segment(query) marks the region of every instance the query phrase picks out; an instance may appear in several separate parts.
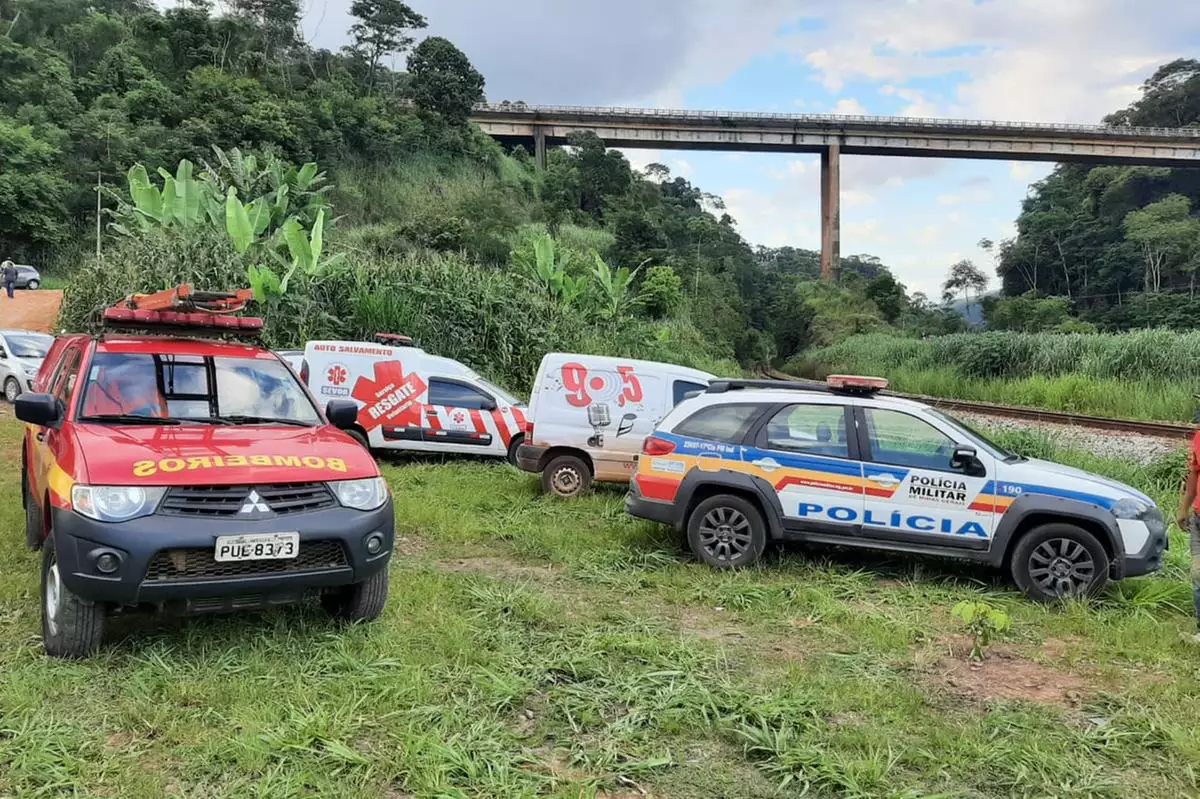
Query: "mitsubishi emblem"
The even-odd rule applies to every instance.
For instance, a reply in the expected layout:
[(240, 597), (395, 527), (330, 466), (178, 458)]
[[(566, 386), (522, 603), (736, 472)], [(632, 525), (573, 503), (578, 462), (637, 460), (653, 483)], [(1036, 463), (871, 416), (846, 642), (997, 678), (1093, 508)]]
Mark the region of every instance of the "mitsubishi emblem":
[(239, 513), (244, 514), (249, 514), (254, 512), (269, 513), (271, 510), (270, 506), (265, 503), (257, 492), (258, 491), (252, 489)]

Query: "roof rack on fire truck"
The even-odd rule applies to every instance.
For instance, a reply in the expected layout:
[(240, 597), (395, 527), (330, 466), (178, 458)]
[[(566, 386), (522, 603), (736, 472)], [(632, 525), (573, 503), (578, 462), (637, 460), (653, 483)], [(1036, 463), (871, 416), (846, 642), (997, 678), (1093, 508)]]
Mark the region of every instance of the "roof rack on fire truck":
[(148, 294), (133, 294), (102, 312), (102, 323), (107, 328), (132, 329), (210, 334), (217, 332), (251, 336), (260, 334), (263, 326), (262, 318), (237, 316), (253, 298), (253, 289), (241, 289), (231, 292), (197, 291), (189, 284), (181, 284), (175, 288)]
[(725, 379), (713, 381), (707, 388), (706, 393), (723, 393), (736, 390), (757, 389), (784, 390), (869, 396), (880, 392), (887, 388), (888, 382), (886, 378), (850, 375), (829, 375), (824, 383), (750, 379)]

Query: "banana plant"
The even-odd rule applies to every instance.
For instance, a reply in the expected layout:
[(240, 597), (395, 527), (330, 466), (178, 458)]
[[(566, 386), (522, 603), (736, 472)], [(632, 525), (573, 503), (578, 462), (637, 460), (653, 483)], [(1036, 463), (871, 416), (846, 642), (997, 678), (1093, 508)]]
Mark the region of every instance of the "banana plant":
[(599, 292), (601, 312), (607, 318), (615, 318), (630, 310), (634, 302), (634, 296), (631, 291), (632, 281), (645, 262), (632, 270), (627, 267), (620, 267), (614, 270), (604, 261), (598, 253), (593, 252), (594, 264), (592, 275), (595, 279)]
[(587, 286), (586, 276), (572, 277), (568, 272), (570, 253), (557, 253), (553, 238), (547, 234), (541, 234), (533, 239), (531, 249), (514, 252), (511, 257), (514, 263), (542, 286), (549, 296), (558, 301), (567, 304), (572, 304), (582, 295)]
[(229, 186), (226, 197), (225, 222), (227, 232), (236, 252), (244, 253), (262, 237), (270, 222), (270, 204), (265, 197), (244, 205), (238, 198), (236, 187)]

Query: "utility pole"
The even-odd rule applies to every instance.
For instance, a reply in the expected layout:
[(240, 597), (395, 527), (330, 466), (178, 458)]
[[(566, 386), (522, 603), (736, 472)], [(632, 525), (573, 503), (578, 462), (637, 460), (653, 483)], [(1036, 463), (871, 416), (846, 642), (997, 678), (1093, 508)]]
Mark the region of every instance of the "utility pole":
[(102, 173), (98, 170), (97, 184), (96, 189), (97, 202), (96, 207), (96, 256), (98, 260), (101, 256), (101, 238), (102, 228), (101, 219), (102, 211), (101, 207)]

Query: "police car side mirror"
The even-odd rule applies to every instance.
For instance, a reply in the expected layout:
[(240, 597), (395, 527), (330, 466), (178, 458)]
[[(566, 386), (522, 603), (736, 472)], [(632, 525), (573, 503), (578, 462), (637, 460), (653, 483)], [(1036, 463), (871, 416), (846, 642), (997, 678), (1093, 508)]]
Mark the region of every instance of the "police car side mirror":
[(351, 400), (337, 399), (329, 401), (326, 407), (325, 415), (330, 423), (340, 429), (350, 429), (356, 425), (358, 414), (358, 404)]
[(14, 403), (14, 413), (19, 420), (32, 424), (45, 427), (57, 427), (63, 416), (63, 408), (57, 397), (46, 393), (23, 393), (17, 397)]
[(950, 467), (972, 476), (980, 476), (986, 473), (984, 467), (978, 457), (976, 449), (970, 446), (957, 446), (954, 451), (950, 461)]

